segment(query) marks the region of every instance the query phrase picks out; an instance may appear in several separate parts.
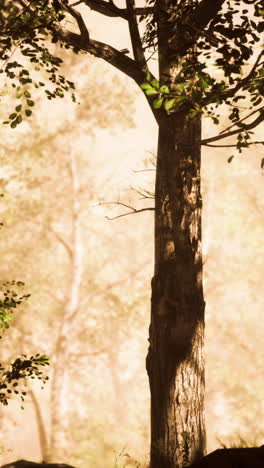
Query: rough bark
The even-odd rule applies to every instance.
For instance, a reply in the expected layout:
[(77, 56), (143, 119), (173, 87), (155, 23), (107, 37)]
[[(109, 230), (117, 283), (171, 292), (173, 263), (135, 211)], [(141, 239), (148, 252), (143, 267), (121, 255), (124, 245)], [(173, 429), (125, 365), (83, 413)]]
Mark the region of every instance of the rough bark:
[(204, 329), (204, 305), (202, 282), (201, 224), (202, 200), (200, 190), (200, 150), (201, 128), (200, 116), (189, 121), (184, 112), (178, 113), (160, 119), (156, 187), (155, 234), (155, 272), (152, 282), (152, 294), (151, 321), (149, 337), (150, 344), (146, 363), (149, 377), (151, 396), (151, 468), (176, 468), (184, 466), (203, 456), (205, 444), (204, 403), (204, 368), (203, 351)]

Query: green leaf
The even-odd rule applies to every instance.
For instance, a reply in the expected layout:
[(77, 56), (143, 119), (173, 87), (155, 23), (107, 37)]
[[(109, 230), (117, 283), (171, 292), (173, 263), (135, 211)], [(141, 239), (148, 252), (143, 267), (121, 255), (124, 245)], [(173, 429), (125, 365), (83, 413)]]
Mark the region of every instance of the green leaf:
[(24, 96), (28, 98), (32, 97), (31, 96), (30, 92), (26, 90), (24, 93)]
[(17, 113), (13, 113), (9, 115), (9, 119), (12, 120), (13, 120), (17, 117)]
[(148, 81), (150, 81), (151, 77), (151, 76), (150, 72), (147, 72), (146, 79)]
[(188, 100), (187, 99), (185, 95), (181, 95), (183, 96), (179, 96), (175, 98), (175, 104), (177, 105), (184, 101)]
[(162, 97), (158, 99), (155, 99), (153, 102), (153, 107), (157, 109), (159, 109), (162, 105), (163, 101), (163, 97)]
[(17, 105), (19, 106), (16, 106), (15, 110), (18, 112), (20, 112), (22, 108), (22, 105)]
[(25, 283), (21, 281), (17, 281), (16, 284), (16, 285), (20, 287), (25, 286)]
[(189, 83), (187, 82), (183, 82), (181, 83), (177, 83), (175, 87), (176, 90), (180, 92), (183, 92), (187, 85), (188, 87)]
[(56, 91), (56, 95), (62, 98), (64, 97), (64, 93), (62, 89), (61, 88), (57, 88)]
[(27, 117), (30, 117), (32, 115), (32, 111), (29, 109), (25, 109), (25, 113)]
[(151, 82), (151, 84), (154, 88), (159, 89), (159, 87), (160, 85), (158, 80), (157, 79), (153, 79)]
[(13, 121), (10, 125), (12, 129), (16, 128), (17, 124), (16, 121)]
[(34, 101), (28, 99), (27, 102), (27, 104), (29, 107), (33, 107), (35, 105)]
[(229, 163), (231, 163), (232, 159), (233, 161), (234, 155), (233, 155), (229, 157), (227, 161)]
[(143, 83), (139, 86), (143, 89), (148, 89), (153, 87), (148, 83), (144, 83), (146, 82)]
[(165, 110), (167, 111), (173, 108), (175, 103), (175, 98), (169, 100), (168, 101), (167, 99), (164, 105)]
[(192, 119), (197, 115), (198, 111), (194, 109), (191, 109), (189, 112), (188, 116), (191, 120)]
[(21, 114), (19, 114), (16, 119), (16, 123), (19, 124), (22, 122), (22, 118)]
[(200, 84), (202, 89), (206, 89), (210, 86), (209, 85), (205, 79), (203, 79), (201, 80), (201, 84)]
[(169, 86), (164, 85), (160, 87), (160, 92), (165, 94), (169, 94), (170, 92), (170, 91), (168, 87)]
[(155, 89), (151, 87), (152, 88), (146, 89), (145, 93), (150, 96), (151, 95), (159, 94), (159, 92)]

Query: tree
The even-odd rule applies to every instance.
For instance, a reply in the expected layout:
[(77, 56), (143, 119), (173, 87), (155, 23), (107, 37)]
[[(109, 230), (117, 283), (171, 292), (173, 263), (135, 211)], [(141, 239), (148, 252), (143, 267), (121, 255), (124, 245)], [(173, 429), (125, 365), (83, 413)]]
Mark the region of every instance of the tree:
[[(60, 58), (55, 56), (47, 44), (49, 39), (77, 53), (83, 51), (105, 60), (134, 80), (144, 91), (155, 116), (159, 129), (155, 199), (155, 270), (152, 282), (152, 296), (151, 319), (147, 365), (151, 395), (151, 468), (181, 467), (202, 456), (205, 450), (203, 338), (204, 332), (204, 304), (202, 280), (201, 223), (202, 202), (200, 186), (201, 145), (211, 146), (216, 141), (237, 135), (237, 142), (224, 145), (236, 147), (239, 152), (252, 143), (251, 132), (264, 118), (262, 102), (263, 90), (263, 50), (253, 51), (263, 27), (261, 4), (259, 0), (228, 1), (186, 0), (177, 2), (149, 1), (145, 7), (136, 7), (134, 0), (126, 0), (126, 8), (119, 8), (112, 2), (101, 0), (84, 0), (71, 4), (67, 1), (33, 1), (20, 0), (11, 3), (2, 1), (2, 58), (5, 62), (3, 69), (21, 102), (5, 121), (14, 128), (21, 123), (24, 113), (30, 117), (34, 103), (32, 95), (34, 88), (45, 87), (45, 83), (39, 82), (29, 68), (11, 59), (12, 47), (18, 47), (31, 62), (47, 69), (53, 89), (45, 89), (48, 99), (64, 96), (64, 92), (73, 90), (73, 84), (59, 74)], [(85, 23), (84, 14), (87, 8), (112, 18), (119, 17), (128, 23), (134, 59), (130, 58), (126, 49), (119, 50), (91, 38)], [(215, 112), (215, 107), (228, 105), (231, 125), (219, 134), (206, 139), (201, 138), (201, 117), (208, 114), (217, 124), (220, 118)], [(149, 60), (154, 53), (158, 57), (159, 79), (150, 71)], [(240, 101), (246, 98), (250, 101), (249, 113), (241, 114)], [(77, 25), (76, 33), (66, 27), (65, 16)], [(144, 22), (144, 34), (139, 31), (138, 18)], [(216, 69), (222, 71), (218, 79)], [(247, 64), (252, 57), (254, 64)]]

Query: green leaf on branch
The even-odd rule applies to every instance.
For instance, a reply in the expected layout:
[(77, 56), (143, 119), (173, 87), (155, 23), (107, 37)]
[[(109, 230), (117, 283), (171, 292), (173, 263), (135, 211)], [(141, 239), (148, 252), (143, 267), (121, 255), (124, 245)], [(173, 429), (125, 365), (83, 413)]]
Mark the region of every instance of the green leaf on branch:
[(150, 96), (151, 95), (159, 94), (159, 92), (155, 89), (151, 87), (151, 88), (145, 90), (146, 95)]
[(178, 105), (183, 102), (187, 100), (186, 96), (184, 95), (180, 96), (179, 96), (175, 98), (175, 104)]
[(188, 82), (184, 82), (182, 83), (178, 83), (175, 85), (175, 89), (180, 92), (183, 92), (184, 90), (189, 84)]
[(157, 79), (153, 79), (151, 82), (151, 84), (154, 88), (159, 89), (159, 87), (160, 85), (158, 80)]
[(160, 87), (160, 92), (165, 94), (169, 94), (170, 92), (170, 91), (168, 87), (169, 86), (164, 85)]
[(161, 108), (163, 101), (163, 97), (162, 97), (158, 99), (155, 99), (153, 102), (153, 106), (156, 110), (157, 109)]
[(34, 101), (33, 101), (29, 99), (27, 99), (27, 104), (29, 107), (33, 107), (35, 105)]
[(27, 117), (30, 117), (32, 115), (32, 111), (29, 109), (25, 109), (25, 113)]
[(16, 119), (16, 123), (19, 124), (22, 122), (22, 118), (21, 114), (19, 115), (18, 115)]
[(173, 99), (167, 100), (166, 101), (164, 105), (165, 110), (167, 111), (173, 108), (175, 104), (176, 99), (175, 98), (171, 98)]
[(145, 82), (140, 85), (140, 87), (144, 90), (145, 89), (149, 89), (153, 87), (149, 84), (151, 83), (145, 83)]

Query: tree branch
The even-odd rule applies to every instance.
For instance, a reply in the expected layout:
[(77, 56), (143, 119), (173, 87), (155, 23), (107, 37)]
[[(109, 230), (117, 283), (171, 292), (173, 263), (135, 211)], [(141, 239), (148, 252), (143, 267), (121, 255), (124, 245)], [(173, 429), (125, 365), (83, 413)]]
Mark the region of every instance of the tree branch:
[[(88, 52), (96, 57), (104, 60), (131, 78), (140, 86), (145, 79), (145, 73), (136, 61), (125, 55), (124, 52), (119, 51), (110, 45), (91, 39), (84, 41), (82, 36), (64, 28), (59, 24), (50, 24), (50, 29), (54, 34), (58, 36), (60, 40), (75, 48)], [(160, 114), (159, 109), (153, 108), (152, 103), (156, 96), (147, 96), (144, 94), (149, 104), (153, 114), (157, 122)], [(152, 75), (151, 73), (152, 78), (156, 78)]]
[(131, 206), (121, 202), (99, 202), (98, 206), (104, 205), (111, 204), (119, 205), (127, 208), (131, 210), (130, 212), (124, 213), (120, 215), (111, 218), (107, 216), (106, 215), (106, 219), (111, 220), (113, 220), (122, 217), (132, 214), (139, 213), (145, 211), (155, 211), (155, 208), (153, 207), (143, 208), (138, 210)]
[(71, 261), (72, 261), (73, 257), (73, 252), (72, 248), (66, 240), (55, 230), (51, 224), (49, 224), (48, 227), (48, 229), (56, 238), (65, 248), (65, 249), (67, 252)]
[[(128, 12), (126, 8), (120, 8), (116, 6), (112, 0), (107, 1), (103, 0), (83, 0), (82, 4), (83, 3), (91, 9), (99, 13), (109, 17), (120, 17), (128, 21), (129, 17)], [(146, 7), (144, 8), (135, 8), (135, 15), (148, 15), (153, 13), (153, 7)]]
[(235, 126), (241, 126), (240, 123), (246, 120), (251, 116), (258, 112), (259, 112), (263, 109), (264, 111), (264, 106), (259, 107), (261, 108), (256, 109), (250, 113), (246, 116), (240, 119), (230, 126), (228, 127), (224, 130), (220, 132), (220, 134), (224, 133), (229, 130)]
[[(262, 107), (257, 110), (253, 112), (260, 112), (260, 114), (254, 121), (249, 124), (241, 124), (238, 129), (231, 131), (222, 133), (213, 137), (203, 140), (201, 140), (201, 145), (205, 145), (212, 142), (229, 137), (242, 132), (244, 131), (248, 131), (254, 128), (261, 123), (264, 119), (264, 112), (263, 107)], [(249, 117), (249, 115), (243, 119), (244, 120)], [(236, 124), (232, 125), (232, 128), (234, 125), (238, 125), (238, 121)], [(240, 123), (243, 120), (241, 119)]]
[(139, 64), (142, 69), (145, 68), (145, 72), (147, 72), (147, 63), (144, 55), (141, 38), (140, 37), (139, 30), (136, 17), (136, 9), (134, 0), (126, 0), (128, 20), (129, 25), (130, 37), (132, 45), (135, 61)]
[[(219, 148), (236, 147), (238, 146), (234, 144), (224, 145), (218, 145), (202, 143), (204, 146), (217, 148), (217, 147)], [(247, 145), (259, 144), (263, 144), (264, 146), (264, 141), (254, 141), (252, 142), (248, 142)]]
[(66, 2), (62, 0), (61, 3), (65, 9), (66, 10), (74, 17), (78, 25), (80, 33), (80, 36), (81, 40), (84, 44), (89, 43), (90, 40), (89, 33), (86, 26), (81, 14), (71, 6), (66, 3)]
[(246, 77), (241, 80), (238, 81), (237, 85), (230, 89), (225, 92), (227, 93), (224, 93), (225, 97), (231, 97), (235, 95), (237, 91), (250, 82), (250, 80), (254, 73), (257, 67), (260, 63), (260, 59), (264, 56), (264, 51), (262, 50), (258, 56), (252, 68)]

